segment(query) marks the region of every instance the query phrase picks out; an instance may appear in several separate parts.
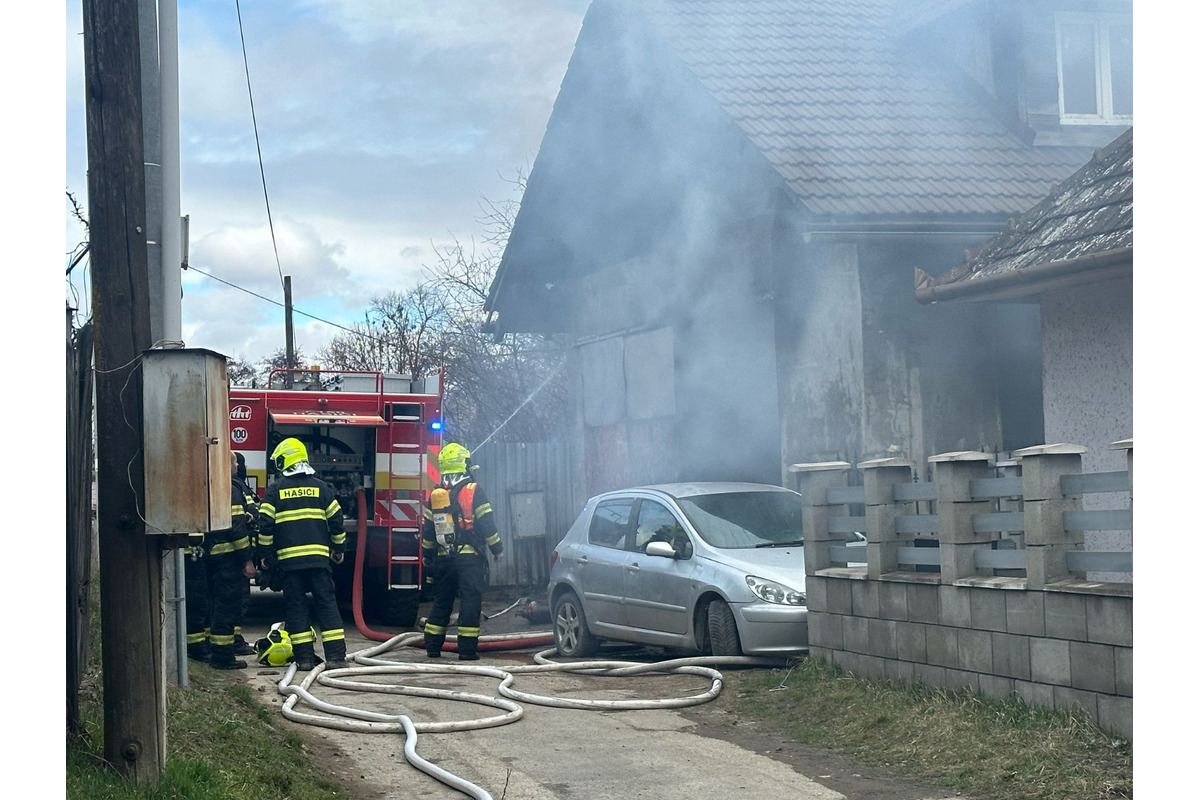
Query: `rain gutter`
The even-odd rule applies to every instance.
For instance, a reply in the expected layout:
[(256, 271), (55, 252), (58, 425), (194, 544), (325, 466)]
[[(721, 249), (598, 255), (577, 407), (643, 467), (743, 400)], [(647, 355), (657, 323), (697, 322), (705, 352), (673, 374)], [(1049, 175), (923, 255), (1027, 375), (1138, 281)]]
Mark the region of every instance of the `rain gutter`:
[(970, 220), (937, 220), (923, 219), (875, 221), (863, 219), (849, 219), (838, 221), (832, 219), (808, 220), (801, 224), (799, 231), (803, 240), (807, 242), (814, 237), (846, 237), (916, 235), (937, 236), (992, 236), (1004, 230), (1008, 222), (1008, 217), (1003, 219), (985, 218)]
[[(1131, 246), (1069, 259), (1038, 263), (1031, 267), (1000, 272), (972, 279), (966, 278), (938, 286), (932, 277), (918, 267), (914, 272), (914, 284), (916, 299), (923, 304), (957, 300), (1006, 299), (1038, 293), (1055, 284), (1089, 282), (1132, 275), (1133, 248)], [(1084, 281), (1068, 281), (1064, 279), (1086, 276)]]

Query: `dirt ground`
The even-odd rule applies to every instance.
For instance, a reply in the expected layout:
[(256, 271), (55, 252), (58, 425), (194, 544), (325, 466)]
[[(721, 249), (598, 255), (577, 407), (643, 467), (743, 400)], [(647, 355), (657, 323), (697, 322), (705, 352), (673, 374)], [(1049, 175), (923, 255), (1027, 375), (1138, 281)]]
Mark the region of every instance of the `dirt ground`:
[[(819, 800), (942, 800), (948, 793), (912, 784), (833, 753), (788, 742), (738, 712), (735, 696), (747, 668), (720, 669), (724, 687), (716, 699), (676, 710), (593, 712), (530, 707), (515, 724), (462, 732), (419, 734), (415, 748), (421, 756), (486, 789), (493, 797), (514, 800), (589, 800), (596, 797), (703, 798), (786, 792), (786, 796)], [(286, 720), (306, 742), (311, 759), (356, 800), (410, 800), (466, 796), (412, 767), (405, 759), (403, 734), (340, 730)], [(622, 679), (620, 690), (601, 689), (603, 697), (691, 696), (706, 688), (703, 677), (660, 675)], [(288, 697), (278, 689), (285, 670), (258, 665), (249, 656), (250, 668), (226, 674), (251, 686), (266, 707), (279, 711)], [(250, 642), (262, 635), (283, 615), (281, 594), (256, 590), (243, 631)], [(570, 672), (519, 679), (514, 688), (555, 696), (597, 696)], [(483, 634), (549, 634), (549, 620), (520, 615), (524, 604), (483, 622)], [(463, 711), (445, 712), (417, 699), (394, 700), (387, 696), (371, 710), (420, 718), (462, 719)], [(351, 607), (342, 608), (349, 654), (380, 646), (381, 640), (404, 630), (367, 627), (374, 639), (357, 629)], [(488, 651), (477, 664), (532, 664), (537, 647), (518, 651)], [(362, 696), (314, 685), (313, 693), (329, 703), (358, 706)], [(452, 678), (448, 689), (495, 694), (495, 682)], [(662, 658), (662, 652), (621, 649), (600, 656), (630, 661)], [(484, 614), (495, 614), (518, 600), (514, 594), (497, 593), (485, 599)], [(408, 647), (394, 656), (397, 660), (428, 663), (420, 649)], [(660, 754), (670, 753), (669, 764), (647, 755), (661, 745)], [(733, 775), (731, 764), (745, 765), (750, 777)], [(679, 786), (678, 796), (663, 789), (667, 786)], [(591, 749), (590, 757), (581, 761), (580, 752)], [(459, 663), (452, 652), (444, 663)], [(312, 709), (300, 702), (295, 710)]]

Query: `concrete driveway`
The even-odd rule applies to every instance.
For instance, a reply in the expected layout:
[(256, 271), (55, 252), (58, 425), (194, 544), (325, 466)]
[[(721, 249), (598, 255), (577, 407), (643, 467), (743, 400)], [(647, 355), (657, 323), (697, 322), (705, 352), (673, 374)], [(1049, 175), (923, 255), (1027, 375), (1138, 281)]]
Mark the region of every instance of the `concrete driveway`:
[[(864, 770), (838, 757), (822, 758), (821, 752), (780, 742), (736, 718), (736, 702), (724, 686), (735, 674), (721, 667), (716, 685), (705, 675), (653, 673), (613, 678), (575, 672), (521, 672), (534, 667), (534, 654), (545, 647), (481, 652), (482, 660), (463, 665), (450, 651), (438, 663), (427, 659), (419, 647), (397, 646), (370, 656), (396, 666), (357, 665), (340, 678), (354, 688), (327, 686), (317, 681), (306, 689), (312, 698), (294, 700), (290, 714), (328, 721), (328, 728), (314, 722), (287, 720), (309, 743), (310, 756), (362, 800), (418, 800), (426, 798), (486, 797), (531, 800), (642, 798), (696, 800), (757, 796), (817, 800), (938, 800), (942, 795)], [(580, 700), (613, 703), (647, 701), (645, 709), (566, 708), (534, 702), (508, 700), (520, 719), (493, 727), (475, 727), (476, 721), (514, 713), (498, 707), (447, 699), (447, 693), (499, 698), (501, 677), (463, 673), (409, 674), (400, 670), (434, 665), (491, 667), (511, 674), (511, 690), (566, 703)], [(227, 674), (248, 682), (265, 705), (281, 714), (290, 695), (279, 691), (287, 670), (257, 665), (249, 656), (250, 668)], [(255, 590), (250, 613), (242, 628), (251, 642), (283, 618), (282, 595)], [(414, 724), (464, 729), (416, 733), (415, 754), (459, 781), (459, 789), (416, 768), (405, 757), (405, 740), (397, 715), (407, 716)], [(533, 624), (514, 609), (483, 623), (483, 635), (516, 634), (528, 641), (549, 633), (549, 623)], [(350, 607), (343, 608), (349, 653), (364, 659), (385, 644), (358, 631)], [(662, 650), (606, 647), (599, 658), (627, 661), (663, 660)], [(484, 613), (496, 613), (517, 598), (500, 594), (485, 600)], [(401, 687), (438, 690), (442, 696), (427, 697), (397, 694)], [(680, 708), (666, 707), (683, 699), (716, 693), (705, 702)], [(385, 638), (405, 631), (367, 627), (370, 634)], [(368, 726), (396, 728), (387, 732), (367, 732)], [(387, 715), (387, 723), (369, 719), (371, 714)], [(304, 673), (291, 680), (303, 687)]]

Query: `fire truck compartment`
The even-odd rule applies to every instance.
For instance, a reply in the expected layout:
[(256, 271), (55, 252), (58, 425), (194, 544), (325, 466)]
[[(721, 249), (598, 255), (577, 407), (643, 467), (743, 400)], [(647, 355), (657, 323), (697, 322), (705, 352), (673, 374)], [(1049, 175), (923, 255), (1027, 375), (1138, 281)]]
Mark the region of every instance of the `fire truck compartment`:
[(326, 425), (361, 425), (377, 427), (385, 426), (387, 422), (383, 417), (376, 414), (363, 413), (339, 409), (320, 409), (316, 410), (274, 410), (270, 412), (272, 420), (277, 424)]

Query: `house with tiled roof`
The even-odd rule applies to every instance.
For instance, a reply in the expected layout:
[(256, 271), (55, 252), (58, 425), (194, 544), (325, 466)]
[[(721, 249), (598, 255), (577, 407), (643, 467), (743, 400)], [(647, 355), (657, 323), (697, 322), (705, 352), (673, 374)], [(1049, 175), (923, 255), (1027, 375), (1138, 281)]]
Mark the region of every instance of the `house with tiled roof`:
[[(1113, 446), (1133, 438), (1133, 128), (1129, 128), (1027, 212), (1011, 220), (1003, 232), (965, 254), (963, 260), (935, 278), (919, 267), (913, 272), (917, 302), (961, 304), (1035, 302), (1040, 310), (1039, 324), (1042, 343), (1043, 424), (1046, 442), (1080, 444), (1088, 449), (1082, 456), (1084, 472), (1120, 471), (1127, 468), (1125, 446)], [(1088, 531), (1084, 539), (1089, 550), (1127, 551), (1133, 547), (1129, 531)], [(1115, 505), (1105, 494), (1084, 497), (1085, 508), (1103, 509)]]
[(848, 0), (593, 0), (585, 18), (486, 306), (494, 331), (562, 335), (569, 344), (579, 489), (587, 494), (623, 485), (670, 480), (745, 479), (785, 483), (787, 464), (903, 453), (914, 460), (952, 450), (1006, 451), (1043, 442), (1041, 339), (1037, 303), (920, 303), (913, 294), (913, 267), (939, 276), (1025, 211), (1132, 123), (1131, 3), (1123, 2)]

